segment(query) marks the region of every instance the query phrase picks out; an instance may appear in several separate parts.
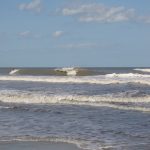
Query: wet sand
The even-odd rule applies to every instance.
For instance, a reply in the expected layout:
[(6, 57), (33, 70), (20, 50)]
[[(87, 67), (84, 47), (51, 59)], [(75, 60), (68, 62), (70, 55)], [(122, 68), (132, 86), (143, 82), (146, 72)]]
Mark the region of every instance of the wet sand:
[(82, 150), (80, 149), (75, 145), (73, 144), (64, 143), (60, 143), (44, 142), (6, 142), (8, 143), (4, 142), (6, 143), (0, 143), (0, 150)]

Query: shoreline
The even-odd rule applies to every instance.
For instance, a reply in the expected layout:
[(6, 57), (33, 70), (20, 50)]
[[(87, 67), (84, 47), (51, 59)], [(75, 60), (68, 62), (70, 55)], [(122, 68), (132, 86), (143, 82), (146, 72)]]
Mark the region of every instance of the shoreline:
[(61, 142), (43, 142), (37, 141), (39, 142), (31, 141), (13, 141), (9, 142), (0, 142), (0, 150), (36, 150), (34, 149), (39, 150), (84, 150), (78, 147), (77, 146), (76, 144)]

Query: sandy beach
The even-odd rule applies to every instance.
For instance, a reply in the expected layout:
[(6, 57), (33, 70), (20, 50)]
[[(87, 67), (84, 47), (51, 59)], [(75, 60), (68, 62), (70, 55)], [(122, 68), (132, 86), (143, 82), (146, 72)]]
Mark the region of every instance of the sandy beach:
[(80, 149), (75, 145), (73, 144), (64, 143), (60, 143), (44, 142), (7, 142), (5, 143), (0, 143), (0, 150), (82, 150)]

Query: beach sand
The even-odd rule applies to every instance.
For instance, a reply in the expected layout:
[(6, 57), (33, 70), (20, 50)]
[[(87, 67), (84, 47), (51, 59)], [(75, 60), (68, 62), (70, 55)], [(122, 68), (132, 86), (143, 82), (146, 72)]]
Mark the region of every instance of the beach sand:
[(75, 145), (73, 144), (63, 143), (57, 143), (53, 142), (55, 143), (49, 142), (8, 142), (6, 143), (0, 143), (0, 150), (82, 150), (80, 149)]

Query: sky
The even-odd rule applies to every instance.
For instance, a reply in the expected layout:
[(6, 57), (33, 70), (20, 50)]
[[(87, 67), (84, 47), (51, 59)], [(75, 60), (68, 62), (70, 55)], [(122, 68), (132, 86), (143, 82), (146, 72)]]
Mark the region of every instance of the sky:
[(80, 0), (6, 0), (0, 0), (0, 67), (68, 67), (72, 66), (81, 67), (150, 67), (150, 0)]

